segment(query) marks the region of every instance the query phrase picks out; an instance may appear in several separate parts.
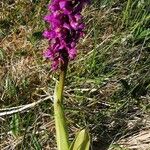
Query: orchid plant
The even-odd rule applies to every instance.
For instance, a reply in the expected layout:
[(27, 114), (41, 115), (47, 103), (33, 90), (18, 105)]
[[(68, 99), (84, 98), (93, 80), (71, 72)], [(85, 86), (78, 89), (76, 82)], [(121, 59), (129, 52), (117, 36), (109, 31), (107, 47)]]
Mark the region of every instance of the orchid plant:
[(56, 132), (56, 136), (57, 146), (58, 150), (89, 150), (90, 144), (90, 139), (89, 134), (86, 129), (81, 130), (77, 135), (77, 136), (71, 145), (69, 142), (68, 132), (64, 113), (63, 104), (63, 92), (65, 79), (68, 65), (69, 61), (74, 59), (75, 58), (77, 54), (76, 45), (81, 37), (83, 36), (84, 32), (83, 33), (84, 29), (85, 26), (83, 22), (83, 17), (81, 13), (82, 10), (86, 3), (89, 3), (89, 0), (51, 0), (51, 2), (48, 6), (48, 9), (49, 13), (44, 18), (45, 21), (49, 24), (49, 28), (48, 29), (44, 31), (43, 35), (49, 42), (49, 46), (45, 52), (44, 51), (44, 56), (52, 61), (52, 65), (51, 67), (53, 71), (59, 70), (59, 80), (56, 84), (54, 94), (54, 113)]

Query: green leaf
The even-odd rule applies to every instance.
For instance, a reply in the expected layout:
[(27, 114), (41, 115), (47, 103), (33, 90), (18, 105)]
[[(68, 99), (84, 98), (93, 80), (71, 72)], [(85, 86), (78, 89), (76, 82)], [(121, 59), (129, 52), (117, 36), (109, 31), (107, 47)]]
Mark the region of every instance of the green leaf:
[(150, 30), (149, 29), (142, 31), (137, 37), (137, 39), (144, 39), (146, 37), (148, 40), (150, 37)]
[(84, 129), (80, 131), (77, 135), (74, 141), (73, 141), (69, 150), (89, 150), (90, 146), (90, 137), (89, 132), (85, 129)]

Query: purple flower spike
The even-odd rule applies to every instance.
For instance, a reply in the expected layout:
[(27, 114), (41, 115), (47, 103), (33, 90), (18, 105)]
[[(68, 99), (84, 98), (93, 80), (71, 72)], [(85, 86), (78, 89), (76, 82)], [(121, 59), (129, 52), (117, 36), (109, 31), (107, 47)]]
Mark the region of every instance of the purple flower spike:
[(73, 60), (76, 57), (77, 53), (76, 49), (76, 45), (79, 39), (83, 34), (84, 27), (84, 23), (82, 21), (82, 17), (81, 13), (82, 9), (86, 3), (87, 3), (91, 0), (51, 0), (51, 4), (48, 5), (49, 14), (44, 17), (44, 20), (50, 25), (49, 29), (45, 30), (43, 34), (44, 37), (49, 40), (49, 47), (44, 53), (44, 57), (50, 59), (52, 62), (52, 70), (55, 70), (59, 68), (60, 60), (63, 63), (69, 60)]

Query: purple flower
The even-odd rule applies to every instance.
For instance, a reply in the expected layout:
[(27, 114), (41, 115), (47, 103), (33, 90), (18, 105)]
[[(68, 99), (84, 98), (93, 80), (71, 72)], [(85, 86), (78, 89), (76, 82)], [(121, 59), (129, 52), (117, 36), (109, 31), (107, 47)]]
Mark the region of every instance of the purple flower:
[(50, 25), (48, 29), (44, 31), (43, 36), (47, 39), (49, 40), (49, 45), (48, 49), (44, 52), (44, 56), (52, 61), (52, 69), (54, 70), (58, 69), (61, 60), (63, 63), (69, 60), (73, 60), (76, 56), (77, 54), (76, 45), (79, 39), (83, 34), (84, 26), (82, 19), (81, 11), (85, 4), (89, 2), (89, 0), (51, 0), (51, 4), (48, 5), (49, 14), (44, 17), (44, 20)]

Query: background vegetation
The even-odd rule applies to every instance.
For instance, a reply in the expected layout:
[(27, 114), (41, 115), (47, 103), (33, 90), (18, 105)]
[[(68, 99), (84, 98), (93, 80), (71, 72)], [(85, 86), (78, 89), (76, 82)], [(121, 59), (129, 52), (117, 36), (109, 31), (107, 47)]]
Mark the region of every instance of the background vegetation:
[[(93, 150), (106, 150), (137, 149), (142, 150), (140, 146), (149, 149), (150, 145), (150, 136), (146, 138), (140, 137), (140, 143), (136, 144), (131, 142), (134, 134), (141, 135), (143, 131), (149, 134), (150, 122), (150, 54), (150, 0), (93, 0), (91, 4), (83, 12), (87, 27), (85, 36), (78, 45), (78, 57), (70, 63), (67, 78), (64, 95), (67, 120), (70, 128), (70, 133), (76, 133), (77, 130), (85, 126), (89, 128), (92, 138)], [(47, 42), (42, 38), (42, 33), (46, 25), (42, 18), (47, 11), (46, 7), (49, 1), (47, 0), (2, 0), (0, 3), (0, 79), (0, 114), (4, 113), (4, 116), (0, 116), (0, 149), (4, 150), (19, 149), (31, 149), (40, 150), (55, 149), (55, 135), (52, 98), (55, 82), (57, 75), (50, 71), (50, 62), (42, 57), (42, 52), (47, 46)], [(6, 115), (5, 112), (11, 111), (10, 106), (14, 110), (25, 107), (29, 104), (41, 100), (39, 104), (33, 106), (18, 113)], [(70, 134), (70, 141), (74, 136), (74, 134)]]

